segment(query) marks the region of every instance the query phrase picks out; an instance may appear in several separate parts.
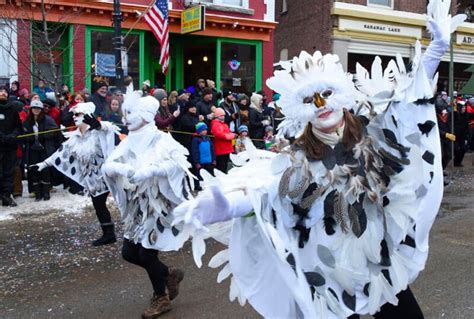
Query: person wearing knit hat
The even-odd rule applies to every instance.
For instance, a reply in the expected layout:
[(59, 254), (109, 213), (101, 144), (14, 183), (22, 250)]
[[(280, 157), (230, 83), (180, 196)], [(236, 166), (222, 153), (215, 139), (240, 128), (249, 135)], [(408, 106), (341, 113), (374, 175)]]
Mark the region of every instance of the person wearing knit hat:
[(216, 108), (214, 111), (214, 118), (211, 122), (211, 131), (214, 136), (214, 144), (216, 156), (216, 168), (224, 173), (227, 173), (230, 154), (234, 152), (233, 141), (236, 136), (225, 122), (225, 118), (226, 112), (221, 108)]
[(250, 140), (248, 136), (248, 126), (246, 125), (240, 125), (238, 129), (239, 136), (236, 139), (235, 146), (235, 150), (237, 154), (246, 150), (246, 145)]
[(165, 90), (161, 89), (155, 89), (153, 93), (153, 97), (157, 99), (160, 103), (164, 98), (167, 98), (167, 94)]
[(238, 132), (239, 134), (243, 132), (247, 132), (248, 134), (248, 126), (246, 125), (241, 125), (240, 127), (239, 125)]
[(168, 106), (167, 94), (165, 90), (161, 89), (156, 89), (153, 94), (154, 98), (159, 101), (160, 104), (158, 112), (155, 117), (155, 122), (158, 128), (161, 129), (171, 130), (172, 126), (176, 119), (180, 116), (181, 112), (179, 108), (171, 113)]
[(143, 96), (145, 96), (151, 94), (151, 85), (150, 80), (145, 80), (142, 84), (142, 88)]
[(94, 103), (96, 107), (94, 115), (99, 118), (103, 117), (105, 115), (107, 103), (107, 99), (108, 86), (107, 82), (103, 81), (98, 81), (100, 82), (95, 82), (93, 85), (95, 89), (93, 94), (91, 96), (90, 101)]
[(190, 190), (186, 181), (190, 179), (189, 164), (186, 157), (188, 153), (186, 149), (172, 138), (170, 134), (158, 130), (151, 116), (137, 122), (144, 110), (150, 113), (156, 112), (160, 103), (152, 96), (141, 97), (141, 92), (133, 92), (131, 96), (127, 95), (123, 105), (129, 130), (129, 136), (121, 142), (107, 160), (103, 168), (103, 175), (116, 201), (124, 223), (124, 237), (122, 251), (122, 257), (127, 261), (142, 268), (148, 274), (154, 294), (149, 307), (144, 312), (141, 318), (155, 318), (164, 312), (172, 310), (170, 301), (178, 296), (180, 283), (184, 276), (183, 271), (166, 265), (160, 259), (159, 251), (170, 251), (184, 243), (191, 235), (178, 224), (171, 228), (174, 217), (172, 210), (179, 203), (186, 200), (189, 195)]
[(208, 126), (203, 122), (199, 122), (196, 126), (196, 134), (192, 137), (191, 158), (195, 175), (198, 177), (198, 180), (194, 180), (195, 191), (199, 191), (202, 190), (199, 181), (203, 181), (199, 170), (204, 169), (214, 176), (214, 168), (216, 164), (216, 156), (213, 144), (211, 140), (207, 135), (208, 131)]
[(94, 209), (102, 230), (102, 236), (98, 239), (92, 242), (92, 246), (98, 246), (110, 244), (115, 242), (116, 238), (114, 230), (114, 224), (109, 211), (106, 205), (106, 201), (109, 193), (109, 189), (104, 180), (101, 170), (103, 164), (115, 147), (115, 136), (119, 134), (119, 129), (114, 125), (105, 121), (99, 121), (94, 115), (97, 106), (92, 102), (79, 103), (70, 110), (73, 114), (74, 122), (77, 128), (73, 131), (65, 134), (67, 139), (58, 150), (40, 163), (30, 166), (31, 169), (36, 169), (40, 172), (48, 167), (53, 166), (60, 172), (83, 187), (86, 192), (91, 196)]

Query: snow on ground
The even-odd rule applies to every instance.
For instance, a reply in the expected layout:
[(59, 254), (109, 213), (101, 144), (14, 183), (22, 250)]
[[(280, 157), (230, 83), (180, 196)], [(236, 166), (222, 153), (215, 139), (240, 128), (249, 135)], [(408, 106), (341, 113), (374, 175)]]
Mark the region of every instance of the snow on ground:
[(28, 214), (45, 214), (53, 212), (56, 212), (64, 214), (78, 214), (84, 212), (86, 206), (93, 204), (89, 196), (74, 195), (63, 189), (62, 186), (55, 187), (55, 191), (51, 192), (51, 199), (48, 201), (40, 200), (42, 201), (35, 201), (33, 194), (28, 194), (26, 185), (24, 182), (23, 189), (23, 196), (14, 198), (18, 205), (17, 207), (6, 207), (0, 206), (0, 221), (2, 220), (13, 219), (15, 215)]

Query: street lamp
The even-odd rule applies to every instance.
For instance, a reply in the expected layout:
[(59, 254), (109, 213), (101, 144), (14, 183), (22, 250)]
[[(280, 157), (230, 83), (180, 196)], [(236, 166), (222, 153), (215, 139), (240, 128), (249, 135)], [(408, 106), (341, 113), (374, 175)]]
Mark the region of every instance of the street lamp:
[(118, 89), (122, 89), (123, 81), (122, 55), (123, 40), (122, 36), (121, 25), (122, 19), (123, 21), (122, 14), (120, 8), (120, 0), (114, 0), (114, 5), (113, 20), (114, 30), (113, 45), (115, 57), (115, 67), (116, 71), (115, 75), (116, 79), (116, 86)]

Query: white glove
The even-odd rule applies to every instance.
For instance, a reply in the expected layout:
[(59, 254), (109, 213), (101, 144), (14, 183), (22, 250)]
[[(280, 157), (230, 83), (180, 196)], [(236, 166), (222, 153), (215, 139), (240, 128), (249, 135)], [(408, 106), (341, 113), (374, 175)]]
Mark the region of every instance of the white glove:
[(132, 167), (128, 164), (121, 163), (115, 162), (107, 162), (102, 166), (102, 171), (105, 175), (110, 177), (125, 176), (130, 178), (133, 175), (134, 171)]
[(37, 169), (38, 171), (39, 172), (46, 168), (47, 167), (49, 166), (44, 162), (39, 162), (41, 163), (34, 164), (29, 166), (30, 169)]
[(153, 165), (150, 165), (150, 166), (137, 170), (130, 178), (131, 183), (135, 184), (139, 184), (148, 179), (154, 176), (161, 177), (165, 177), (166, 175), (166, 170), (157, 166)]
[(235, 192), (226, 195), (215, 185), (211, 185), (209, 189), (207, 189), (196, 198), (193, 200), (184, 202), (174, 209), (173, 214), (176, 217), (172, 224), (176, 224), (182, 221), (188, 224), (192, 224), (197, 229), (208, 230), (204, 225), (212, 224), (217, 222), (226, 221), (236, 217), (246, 216), (252, 209), (251, 203), (246, 197), (243, 191)]
[(270, 123), (270, 121), (268, 120), (264, 120), (261, 122), (263, 126), (268, 126)]

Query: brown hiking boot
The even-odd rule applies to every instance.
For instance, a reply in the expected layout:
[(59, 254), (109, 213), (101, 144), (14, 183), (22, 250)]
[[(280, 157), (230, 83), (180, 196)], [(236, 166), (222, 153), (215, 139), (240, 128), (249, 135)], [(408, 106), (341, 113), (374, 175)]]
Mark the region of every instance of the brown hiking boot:
[(146, 309), (145, 310), (142, 315), (142, 319), (154, 319), (165, 313), (169, 312), (172, 309), (171, 306), (169, 297), (166, 295), (158, 297), (159, 296), (154, 295), (154, 297), (152, 298), (150, 306)]
[(169, 271), (168, 276), (166, 280), (166, 286), (168, 290), (169, 299), (172, 300), (176, 298), (179, 293), (179, 285), (181, 281), (182, 281), (184, 277), (184, 273), (182, 270), (175, 268), (169, 268)]

